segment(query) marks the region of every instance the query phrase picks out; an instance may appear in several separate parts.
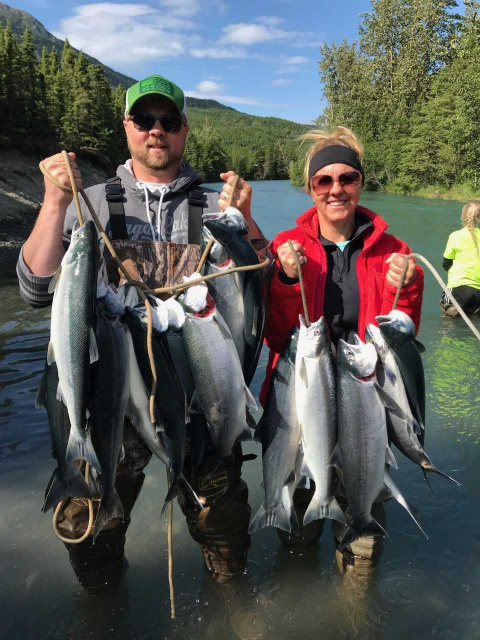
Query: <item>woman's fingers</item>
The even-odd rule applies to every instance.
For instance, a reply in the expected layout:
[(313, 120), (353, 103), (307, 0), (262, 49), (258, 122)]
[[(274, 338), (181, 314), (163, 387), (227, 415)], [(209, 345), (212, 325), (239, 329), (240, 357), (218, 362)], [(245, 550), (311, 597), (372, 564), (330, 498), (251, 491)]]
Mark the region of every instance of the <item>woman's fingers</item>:
[[(277, 255), (284, 273), (289, 277), (294, 278), (298, 277), (297, 263), (289, 245), (288, 241), (281, 245), (277, 250)], [(298, 242), (292, 241), (293, 248), (296, 255), (301, 266), (305, 264), (307, 260), (305, 253), (305, 248)]]
[[(387, 258), (386, 262), (389, 266), (386, 276), (386, 280), (392, 287), (398, 287), (402, 279), (402, 276), (405, 263), (406, 255), (397, 253), (393, 253)], [(415, 281), (417, 275), (416, 266), (413, 258), (409, 258), (404, 280), (402, 286), (403, 287), (410, 285)]]

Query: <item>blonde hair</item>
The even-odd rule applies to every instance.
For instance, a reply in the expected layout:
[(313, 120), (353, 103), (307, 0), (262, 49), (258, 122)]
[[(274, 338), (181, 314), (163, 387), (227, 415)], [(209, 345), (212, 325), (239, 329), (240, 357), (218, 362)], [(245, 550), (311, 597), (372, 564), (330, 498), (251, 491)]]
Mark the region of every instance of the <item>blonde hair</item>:
[(480, 258), (479, 248), (477, 238), (475, 231), (476, 226), (480, 220), (480, 200), (474, 200), (469, 202), (463, 207), (461, 215), (461, 220), (464, 227), (467, 228), (471, 235), (476, 249), (477, 254)]
[(362, 144), (352, 130), (346, 127), (338, 126), (332, 132), (324, 130), (312, 130), (299, 137), (303, 141), (308, 140), (313, 140), (313, 143), (307, 152), (306, 157), (304, 171), (304, 189), (307, 193), (311, 192), (310, 186), (309, 173), (310, 163), (314, 155), (323, 148), (330, 146), (341, 146), (348, 147), (357, 153), (361, 162), (363, 157), (364, 151)]

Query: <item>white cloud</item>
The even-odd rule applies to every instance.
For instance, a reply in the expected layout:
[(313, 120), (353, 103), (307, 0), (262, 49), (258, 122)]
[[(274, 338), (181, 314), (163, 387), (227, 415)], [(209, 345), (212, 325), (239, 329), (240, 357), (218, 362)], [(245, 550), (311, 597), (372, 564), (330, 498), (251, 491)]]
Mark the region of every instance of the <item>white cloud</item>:
[(145, 15), (156, 13), (158, 11), (145, 4), (120, 4), (106, 2), (100, 3), (85, 5), (74, 8), (75, 18), (64, 19), (62, 23), (71, 21), (78, 18), (83, 19), (88, 19), (95, 17), (110, 15), (111, 19), (115, 21), (122, 18)]
[(237, 24), (233, 24), (223, 28), (224, 35), (219, 40), (220, 43), (250, 45), (274, 40), (276, 37), (273, 30), (264, 25), (239, 23)]
[(68, 38), (71, 45), (109, 65), (124, 63), (134, 65), (151, 59), (177, 57), (184, 54), (188, 47), (198, 40), (198, 36), (185, 33), (194, 28), (196, 24), (177, 15), (168, 14), (163, 10), (155, 9), (145, 4), (96, 3), (89, 5), (83, 5), (75, 8), (73, 16), (60, 22), (61, 31), (53, 34), (62, 39)]
[(285, 78), (280, 78), (278, 79), (273, 81), (272, 84), (274, 86), (280, 86), (278, 87), (290, 85), (292, 81)]
[(243, 58), (247, 58), (252, 57), (250, 53), (243, 49), (239, 48), (229, 48), (221, 46), (210, 46), (212, 47), (190, 49), (191, 56), (195, 58), (212, 58), (216, 59)]
[(220, 84), (211, 80), (205, 80), (196, 85), (196, 89), (201, 93), (208, 93), (212, 94), (216, 93), (217, 94), (222, 92), (223, 86)]
[[(98, 59), (103, 63), (116, 68), (123, 66), (127, 73), (135, 73), (134, 68), (143, 66), (146, 62), (171, 58), (190, 57), (198, 59), (253, 59), (269, 64), (281, 64), (292, 73), (308, 59), (300, 55), (289, 58), (250, 48), (265, 43), (283, 42), (289, 46), (295, 46), (303, 40), (303, 46), (310, 45), (309, 34), (285, 31), (278, 27), (285, 21), (273, 16), (261, 16), (251, 23), (230, 24), (222, 28), (219, 40), (208, 39), (208, 19), (204, 16), (214, 11), (218, 14), (227, 7), (225, 0), (158, 0), (158, 4), (152, 6), (146, 3), (136, 4), (132, 1), (123, 4), (114, 2), (100, 2), (73, 7), (70, 17), (60, 21), (59, 29), (53, 34), (62, 39), (68, 38), (72, 46)], [(206, 22), (199, 21), (201, 15)]]

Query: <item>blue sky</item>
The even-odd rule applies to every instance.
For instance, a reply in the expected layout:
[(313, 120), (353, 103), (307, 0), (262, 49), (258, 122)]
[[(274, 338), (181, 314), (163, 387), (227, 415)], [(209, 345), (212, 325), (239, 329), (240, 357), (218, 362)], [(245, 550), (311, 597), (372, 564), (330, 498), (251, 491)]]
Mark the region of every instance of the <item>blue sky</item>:
[(164, 75), (178, 84), (187, 95), (214, 99), (245, 113), (280, 117), (308, 124), (323, 110), (322, 90), (318, 74), (319, 46), (324, 42), (340, 42), (343, 37), (352, 42), (357, 36), (361, 12), (370, 10), (370, 0), (309, 1), (305, 0), (151, 0), (144, 2), (66, 2), (62, 0), (23, 0), (9, 5), (29, 12), (58, 38), (68, 37), (71, 44), (116, 70), (138, 79), (153, 73)]

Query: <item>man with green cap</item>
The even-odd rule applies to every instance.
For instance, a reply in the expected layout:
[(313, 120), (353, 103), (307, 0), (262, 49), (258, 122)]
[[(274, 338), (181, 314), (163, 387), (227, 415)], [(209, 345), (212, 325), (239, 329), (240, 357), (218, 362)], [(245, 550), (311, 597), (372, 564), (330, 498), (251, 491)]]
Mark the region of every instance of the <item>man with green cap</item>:
[[(142, 280), (151, 288), (183, 282), (183, 276), (193, 274), (199, 262), (202, 231), (202, 214), (225, 210), (236, 174), (232, 170), (219, 174), (224, 183), (221, 193), (201, 186), (203, 179), (182, 158), (189, 128), (184, 93), (177, 85), (162, 76), (152, 75), (136, 83), (127, 90), (124, 126), (131, 158), (118, 168), (115, 177), (87, 189), (88, 196), (104, 228), (112, 240), (118, 255), (135, 280)], [(180, 497), (191, 535), (200, 545), (206, 566), (220, 583), (245, 570), (249, 539), (247, 531), (250, 513), (247, 486), (241, 479), (242, 452), (239, 444), (234, 449), (234, 464), (224, 469), (219, 467), (215, 452), (207, 445), (203, 459), (193, 473), (188, 459), (184, 472), (206, 507), (200, 512), (194, 510)], [(125, 534), (130, 521), (130, 514), (144, 481), (143, 470), (153, 454), (139, 438), (130, 423), (126, 420), (123, 440), (125, 455), (117, 470), (116, 487), (124, 507), (125, 519), (111, 520), (93, 543), (91, 536), (79, 544), (66, 544), (73, 568), (80, 582), (91, 592), (100, 591), (118, 582), (128, 566), (124, 556)], [(34, 228), (21, 250), (17, 267), (21, 295), (28, 304), (37, 307), (51, 304), (52, 294), (48, 292), (49, 284), (65, 253), (77, 215), (70, 195), (45, 178), (45, 198)], [(87, 528), (88, 510), (83, 501), (73, 498), (67, 501), (57, 522), (60, 533), (68, 539), (79, 539)], [(231, 204), (241, 211), (250, 227), (248, 237), (259, 251), (267, 244), (250, 214), (251, 187), (240, 178)], [(43, 160), (43, 167), (62, 185), (70, 185), (62, 154), (58, 154)], [(118, 286), (123, 281), (114, 263), (106, 258), (110, 282)], [(82, 188), (82, 179), (73, 153), (68, 153), (77, 188)], [(91, 216), (82, 200), (82, 212), (86, 220)], [(199, 426), (207, 431), (204, 419)]]

